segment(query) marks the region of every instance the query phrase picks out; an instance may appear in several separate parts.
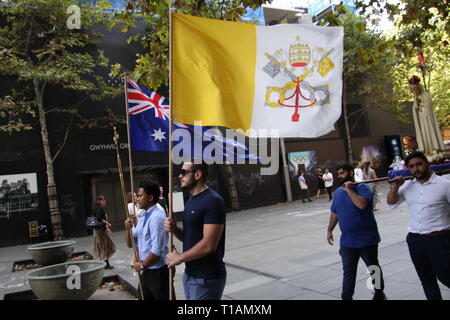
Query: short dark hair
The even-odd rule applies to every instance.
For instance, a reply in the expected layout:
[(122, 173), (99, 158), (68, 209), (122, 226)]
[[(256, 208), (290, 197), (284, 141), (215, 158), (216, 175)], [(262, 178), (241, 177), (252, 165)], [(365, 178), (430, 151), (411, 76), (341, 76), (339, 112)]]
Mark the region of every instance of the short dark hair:
[(409, 161), (414, 158), (419, 158), (423, 160), (427, 163), (429, 163), (428, 160), (423, 152), (417, 151), (415, 151), (411, 153), (406, 157), (405, 162), (406, 166), (408, 166)]
[(202, 179), (200, 179), (204, 182), (206, 182), (209, 176), (209, 165), (205, 163), (203, 159), (202, 159), (200, 164), (195, 163), (195, 159), (190, 159), (189, 161), (185, 161), (192, 163), (192, 170), (195, 171), (201, 171), (202, 173)]
[(144, 180), (139, 184), (138, 188), (143, 188), (144, 192), (148, 195), (152, 195), (153, 197), (153, 203), (157, 203), (160, 195), (159, 185), (156, 183), (152, 181), (148, 180)]
[(97, 200), (93, 203), (92, 208), (95, 209), (100, 206), (99, 202), (106, 199), (105, 198), (103, 195), (97, 195), (96, 199)]
[(352, 170), (354, 173), (354, 167), (349, 163), (344, 163), (342, 164), (341, 164), (336, 167), (336, 171), (340, 170), (341, 169), (350, 173)]

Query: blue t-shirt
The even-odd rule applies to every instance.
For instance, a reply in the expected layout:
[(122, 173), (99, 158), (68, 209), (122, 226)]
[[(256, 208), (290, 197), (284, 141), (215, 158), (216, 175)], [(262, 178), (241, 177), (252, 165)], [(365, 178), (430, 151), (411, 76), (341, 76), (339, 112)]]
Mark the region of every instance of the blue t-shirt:
[(365, 184), (359, 184), (352, 188), (359, 195), (365, 198), (368, 202), (368, 206), (363, 210), (358, 209), (353, 203), (347, 192), (341, 187), (336, 190), (330, 211), (338, 215), (338, 221), (341, 232), (340, 245), (343, 247), (360, 248), (378, 244), (381, 240), (379, 235), (376, 221), (373, 212), (373, 194), (369, 186)]
[[(202, 192), (189, 198), (183, 213), (183, 251), (187, 251), (197, 244), (203, 237), (203, 228), (205, 224), (222, 224), (225, 226), (226, 218), (225, 205), (224, 201), (220, 195), (212, 189), (208, 188)], [(225, 249), (225, 227), (223, 232), (219, 241), (216, 251), (206, 256), (196, 260), (185, 262), (186, 267), (185, 271), (189, 276), (198, 277), (213, 279), (222, 278), (226, 276), (225, 264), (223, 260)]]

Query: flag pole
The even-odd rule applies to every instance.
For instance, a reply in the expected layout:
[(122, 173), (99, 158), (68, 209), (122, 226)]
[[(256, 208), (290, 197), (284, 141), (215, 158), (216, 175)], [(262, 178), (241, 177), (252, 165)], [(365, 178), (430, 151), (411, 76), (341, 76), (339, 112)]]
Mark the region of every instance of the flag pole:
[[(172, 141), (173, 121), (173, 114), (172, 79), (172, 4), (170, 1), (169, 12), (169, 164), (168, 162), (169, 170), (169, 189), (168, 193), (169, 197), (169, 217), (173, 220), (173, 176), (172, 157), (173, 139)], [(169, 300), (173, 300), (173, 288), (172, 284), (173, 280), (173, 270), (171, 267), (169, 270)], [(173, 232), (169, 232), (169, 252), (173, 252)]]
[(129, 110), (128, 100), (127, 79), (128, 79), (126, 75), (124, 77), (125, 92), (126, 108), (127, 129), (127, 137), (129, 161), (130, 178), (131, 188), (130, 187), (132, 197), (133, 209), (133, 213), (136, 217), (136, 215), (134, 200), (134, 183), (133, 170), (132, 159), (131, 150), (130, 135), (129, 118), (129, 114), (128, 110)]
[[(136, 214), (134, 202), (134, 192), (133, 169), (131, 153), (130, 135), (129, 122), (129, 109), (128, 100), (127, 81), (127, 77), (125, 74), (124, 78), (125, 96), (126, 115), (127, 131), (127, 137), (129, 160), (129, 164), (131, 187), (131, 191), (133, 207), (133, 213), (136, 218)], [(128, 206), (126, 203), (125, 186), (123, 176), (121, 163), (119, 155), (118, 136), (115, 130), (115, 140), (117, 152), (118, 163), (119, 169), (119, 173), (121, 180), (121, 184), (127, 218), (130, 219), (130, 215), (128, 211)], [(133, 251), (133, 259), (135, 263), (139, 254), (137, 248), (135, 245), (133, 234), (131, 230), (129, 230)], [(141, 297), (144, 301), (143, 289), (141, 281), (141, 275), (138, 271), (138, 278), (140, 290)]]

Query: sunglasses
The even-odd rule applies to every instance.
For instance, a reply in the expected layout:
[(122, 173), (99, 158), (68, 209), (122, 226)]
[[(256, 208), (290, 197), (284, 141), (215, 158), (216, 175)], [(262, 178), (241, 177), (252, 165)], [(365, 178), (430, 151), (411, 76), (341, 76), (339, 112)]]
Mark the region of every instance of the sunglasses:
[(197, 169), (193, 170), (188, 170), (182, 169), (179, 171), (179, 175), (183, 176), (187, 174), (188, 173), (194, 173), (198, 170)]

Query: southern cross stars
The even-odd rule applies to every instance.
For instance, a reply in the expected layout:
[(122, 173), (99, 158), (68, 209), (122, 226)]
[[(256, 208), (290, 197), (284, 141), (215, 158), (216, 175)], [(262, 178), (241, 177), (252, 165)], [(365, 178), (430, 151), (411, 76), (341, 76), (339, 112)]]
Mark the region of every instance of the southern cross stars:
[(165, 132), (160, 130), (162, 129), (160, 127), (158, 130), (154, 130), (154, 132), (151, 136), (155, 137), (154, 138), (154, 141), (159, 140), (161, 143), (163, 139), (166, 139), (164, 135), (165, 135)]

